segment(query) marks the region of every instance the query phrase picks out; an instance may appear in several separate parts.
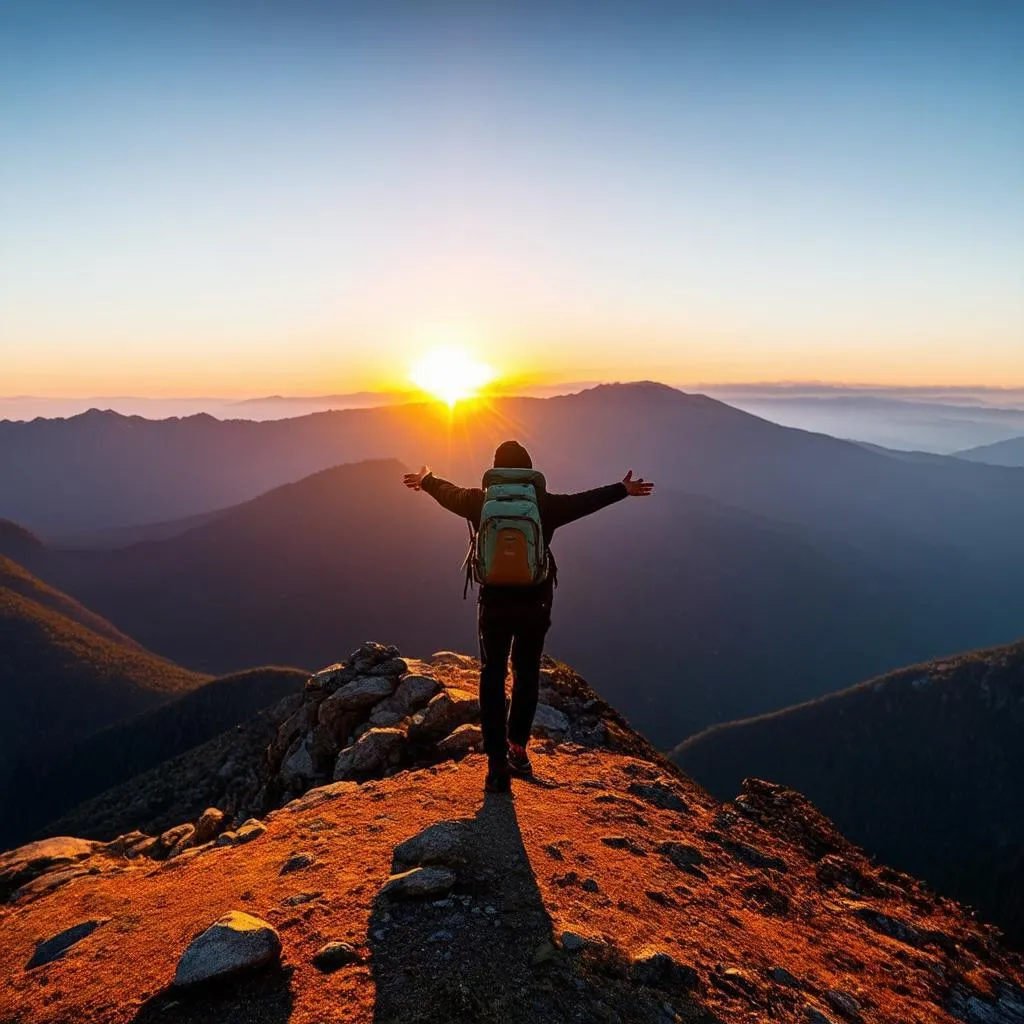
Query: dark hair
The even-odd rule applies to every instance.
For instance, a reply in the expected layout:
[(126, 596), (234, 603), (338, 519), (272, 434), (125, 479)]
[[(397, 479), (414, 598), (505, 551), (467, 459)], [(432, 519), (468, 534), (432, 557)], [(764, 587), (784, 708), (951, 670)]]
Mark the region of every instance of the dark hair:
[(499, 445), (494, 454), (494, 468), (504, 468), (533, 469), (533, 464), (529, 452), (518, 442), (514, 440), (508, 440)]

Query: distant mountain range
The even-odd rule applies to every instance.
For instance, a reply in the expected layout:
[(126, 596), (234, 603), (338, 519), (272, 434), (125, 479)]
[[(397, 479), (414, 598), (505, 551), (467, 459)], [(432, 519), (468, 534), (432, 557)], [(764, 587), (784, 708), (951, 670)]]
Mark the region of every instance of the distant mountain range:
[[(316, 663), (386, 627), (407, 650), (423, 651), (427, 644), (473, 645), (473, 612), (458, 599), (466, 526), (401, 486), (402, 462), (386, 461), (328, 470), (233, 506), (228, 498), (347, 452), (403, 454), (406, 466), (425, 461), (461, 482), (476, 483), (497, 442), (513, 433), (528, 443), (554, 489), (569, 490), (610, 482), (631, 467), (659, 483), (653, 500), (625, 503), (560, 533), (554, 544), (562, 570), (551, 647), (574, 662), (656, 742), (665, 746), (707, 724), (776, 709), (904, 663), (951, 650), (1012, 640), (1024, 619), (1023, 472), (937, 456), (905, 457), (771, 424), (711, 399), (652, 384), (610, 386), (552, 399), (510, 399), (450, 412), (442, 407), (409, 405), (325, 414), (272, 423), (224, 423), (205, 417), (156, 423), (105, 414), (60, 423), (14, 424), (23, 448), (0, 428), (0, 458), (22, 467), (24, 488), (2, 493), (3, 512), (34, 506), (71, 525), (106, 524), (78, 543), (96, 550), (34, 549), (28, 566), (155, 651), (198, 670), (224, 674), (255, 664)], [(142, 520), (147, 509), (156, 525), (117, 530), (117, 519)]]
[(956, 453), (959, 458), (975, 462), (998, 466), (1019, 467), (1024, 467), (1024, 436), (1020, 436)]
[(235, 725), (298, 687), (308, 674), (296, 669), (259, 669), (220, 679), (188, 670), (149, 651), (107, 621), (66, 594), (45, 583), (6, 556), (0, 557), (0, 846), (26, 840), (37, 829), (79, 801), (143, 771)]
[(900, 450), (918, 450), (936, 454), (950, 454), (974, 446), (992, 443), (1024, 432), (1024, 389), (827, 387), (829, 386), (797, 385), (755, 385), (709, 388), (707, 393), (741, 409), (783, 425)]
[(227, 507), (330, 466), (373, 458), (395, 458), (409, 465), (426, 461), (443, 474), (475, 483), (498, 442), (512, 435), (529, 444), (537, 463), (565, 490), (620, 476), (629, 465), (669, 486), (714, 499), (760, 515), (826, 530), (876, 538), (886, 531), (946, 544), (951, 532), (997, 532), (1013, 538), (1024, 475), (942, 458), (909, 470), (855, 444), (774, 425), (714, 400), (654, 384), (602, 386), (579, 394), (546, 399), (508, 398), (449, 411), (439, 404), (348, 410), (272, 422), (220, 421), (206, 415), (158, 422), (94, 411), (69, 420), (0, 423), (0, 475), (7, 485), (0, 495), (0, 513), (46, 536), (174, 520)]
[[(1016, 634), (1024, 608), (1015, 577), (972, 565), (973, 551), (950, 547), (939, 560), (933, 546), (908, 538), (900, 550), (885, 535), (872, 546), (747, 512), (667, 487), (650, 500), (622, 503), (557, 534), (553, 546), (561, 566), (550, 649), (586, 668), (601, 691), (656, 743), (668, 748), (682, 731), (783, 706), (912, 659)], [(46, 549), (37, 570), (114, 622), (149, 648), (201, 671), (220, 674), (255, 664), (318, 663), (395, 623), (388, 631), (406, 650), (421, 653), (430, 645), (471, 647), (475, 637), (475, 608), (461, 599), (460, 563), (467, 541), (466, 527), (427, 498), (402, 488), (400, 462), (378, 461), (334, 468), (177, 530), (162, 525), (163, 537), (121, 548), (77, 551)]]
[(146, 651), (106, 621), (60, 591), (48, 586), (8, 558), (0, 556), (0, 702), (0, 774), (23, 755), (43, 760), (60, 753), (63, 746), (125, 716), (145, 710), (201, 685), (207, 679)]
[(889, 864), (924, 878), (941, 891), (978, 907), (986, 917), (1003, 926), (1016, 943), (1024, 943), (1024, 743), (1024, 641), (1011, 646), (971, 653), (912, 666), (817, 700), (757, 718), (715, 727), (685, 741), (672, 753), (677, 764), (717, 795), (734, 792), (744, 777), (755, 776), (798, 789), (831, 817), (853, 840)]

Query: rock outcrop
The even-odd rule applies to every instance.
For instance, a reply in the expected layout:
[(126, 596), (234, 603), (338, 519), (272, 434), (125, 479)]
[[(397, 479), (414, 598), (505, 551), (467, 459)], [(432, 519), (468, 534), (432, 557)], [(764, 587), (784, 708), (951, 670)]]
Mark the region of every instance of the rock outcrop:
[[(721, 804), (685, 777), (564, 666), (546, 664), (542, 701), (565, 719), (548, 715), (533, 746), (536, 779), (515, 782), (512, 797), (482, 795), (485, 758), (461, 740), (477, 727), (473, 720), (418, 734), (412, 722), (440, 697), (474, 692), (475, 663), (454, 653), (417, 663), (375, 644), (317, 677), (288, 709), (254, 774), (269, 810), (241, 804), (222, 819), (211, 809), (154, 837), (130, 832), (107, 844), (53, 839), (0, 857), (6, 904), (0, 907), (0, 1020), (31, 1024), (86, 1020), (100, 1024), (194, 1024), (211, 1020), (425, 1024), (436, 1021), (525, 1024), (599, 1021), (614, 1024), (809, 1024), (1024, 1024), (1024, 963), (968, 912), (907, 876), (873, 863), (799, 793), (752, 779), (734, 801)], [(327, 739), (319, 711), (335, 693), (358, 681), (358, 692), (384, 695), (347, 711), (344, 728)], [(285, 766), (301, 748), (316, 749), (317, 777), (296, 778)], [(340, 758), (346, 758), (345, 779), (332, 780)], [(382, 755), (356, 761), (360, 746)], [(382, 725), (379, 708), (399, 718)]]

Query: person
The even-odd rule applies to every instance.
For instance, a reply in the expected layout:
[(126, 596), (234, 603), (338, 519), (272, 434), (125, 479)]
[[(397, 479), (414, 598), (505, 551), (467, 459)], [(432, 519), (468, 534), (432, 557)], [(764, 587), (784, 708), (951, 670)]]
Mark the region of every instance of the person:
[[(545, 552), (551, 568), (542, 583), (526, 586), (482, 584), (478, 593), (478, 628), (481, 666), (479, 696), (483, 745), (489, 762), (484, 788), (490, 792), (508, 792), (511, 774), (528, 777), (533, 770), (526, 750), (538, 701), (540, 666), (545, 638), (550, 626), (555, 576), (550, 546), (554, 531), (630, 496), (646, 497), (652, 493), (653, 483), (634, 477), (631, 469), (620, 482), (573, 494), (550, 493), (544, 487), (537, 495)], [(411, 489), (425, 492), (445, 508), (468, 522), (473, 530), (479, 526), (485, 499), (484, 489), (459, 487), (437, 476), (424, 465), (419, 472), (405, 475), (404, 484)], [(526, 448), (512, 439), (499, 445), (494, 456), (494, 469), (532, 470), (534, 464)], [(513, 672), (513, 689), (506, 719), (505, 680), (510, 654)]]

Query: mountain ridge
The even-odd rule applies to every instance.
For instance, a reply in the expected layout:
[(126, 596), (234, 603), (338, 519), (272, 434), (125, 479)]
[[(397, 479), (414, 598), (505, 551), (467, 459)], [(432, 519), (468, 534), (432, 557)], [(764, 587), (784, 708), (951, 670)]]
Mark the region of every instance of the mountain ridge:
[(956, 457), (968, 461), (985, 464), (1016, 468), (1024, 467), (1024, 437), (1015, 437), (956, 452)]
[[(557, 534), (553, 545), (561, 570), (550, 648), (577, 664), (657, 742), (667, 747), (703, 724), (785, 704), (815, 693), (821, 676), (852, 682), (872, 672), (940, 651), (953, 637), (965, 644), (1002, 638), (1015, 622), (1014, 591), (990, 581), (986, 601), (965, 612), (949, 552), (943, 564), (925, 559), (904, 573), (895, 556), (869, 560), (858, 546), (661, 485), (653, 501), (621, 504)], [(354, 644), (399, 622), (396, 638), (404, 649), (421, 650), (433, 640), (458, 649), (474, 643), (473, 609), (458, 599), (463, 587), (459, 565), (467, 544), (465, 524), (400, 485), (404, 466), (390, 459), (324, 469), (164, 539), (103, 551), (50, 551), (46, 576), (148, 647), (195, 669), (220, 675), (255, 664), (291, 664), (329, 659), (337, 643)], [(643, 689), (629, 683), (634, 671), (650, 681)]]
[(207, 677), (183, 668), (140, 647), (105, 620), (65, 594), (39, 580), (12, 561), (0, 555), (0, 685), (5, 713), (0, 719), (0, 771), (7, 771), (14, 760), (41, 746), (67, 743), (124, 715), (150, 707), (201, 684)]
[(1024, 765), (1018, 740), (1024, 721), (1024, 642), (956, 655), (906, 667), (827, 696), (746, 720), (715, 726), (684, 741), (672, 752), (674, 760), (718, 796), (731, 791), (741, 778), (753, 774), (804, 791), (847, 835), (887, 862), (924, 878), (941, 891), (978, 906), (1017, 943), (1024, 942), (1024, 864), (1016, 853), (1024, 842), (1020, 822), (1024, 817), (1018, 782)]

